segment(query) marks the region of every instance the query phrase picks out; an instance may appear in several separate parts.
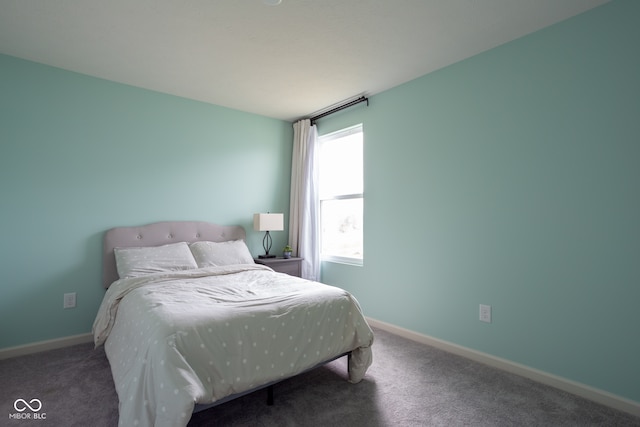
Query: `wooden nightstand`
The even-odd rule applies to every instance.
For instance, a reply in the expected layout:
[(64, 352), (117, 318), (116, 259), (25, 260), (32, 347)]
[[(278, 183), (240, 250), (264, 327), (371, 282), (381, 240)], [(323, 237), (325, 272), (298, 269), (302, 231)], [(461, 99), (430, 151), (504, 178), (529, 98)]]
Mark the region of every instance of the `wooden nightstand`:
[(254, 260), (256, 263), (265, 265), (273, 269), (274, 271), (287, 274), (298, 277), (301, 277), (301, 262), (303, 258), (292, 257), (287, 259), (280, 257), (275, 258), (255, 258)]

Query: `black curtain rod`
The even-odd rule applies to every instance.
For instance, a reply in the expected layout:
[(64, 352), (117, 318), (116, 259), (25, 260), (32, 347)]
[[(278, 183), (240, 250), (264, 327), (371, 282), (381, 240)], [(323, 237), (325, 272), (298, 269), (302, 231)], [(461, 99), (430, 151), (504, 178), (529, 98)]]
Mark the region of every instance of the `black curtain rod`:
[(365, 102), (369, 105), (368, 98), (363, 96), (356, 99), (348, 102), (342, 105), (336, 107), (325, 112), (319, 114), (310, 118), (311, 126), (316, 122), (315, 121), (319, 119), (347, 108), (360, 103)]

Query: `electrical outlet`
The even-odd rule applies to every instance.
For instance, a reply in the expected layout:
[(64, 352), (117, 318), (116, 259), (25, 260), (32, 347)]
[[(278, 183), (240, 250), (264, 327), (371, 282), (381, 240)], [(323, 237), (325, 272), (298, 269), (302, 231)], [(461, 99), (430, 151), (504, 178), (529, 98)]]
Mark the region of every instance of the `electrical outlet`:
[(76, 293), (74, 292), (72, 293), (65, 293), (64, 296), (63, 308), (66, 309), (71, 308), (75, 308), (76, 306)]
[(487, 305), (480, 304), (479, 309), (479, 320), (483, 322), (490, 323), (491, 323), (491, 306)]

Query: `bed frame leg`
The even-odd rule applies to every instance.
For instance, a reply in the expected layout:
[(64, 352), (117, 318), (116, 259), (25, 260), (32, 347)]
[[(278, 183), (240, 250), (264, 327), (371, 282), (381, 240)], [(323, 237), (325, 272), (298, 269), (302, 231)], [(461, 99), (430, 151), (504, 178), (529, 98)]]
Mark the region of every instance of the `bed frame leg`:
[(274, 402), (273, 385), (271, 385), (267, 387), (267, 405), (269, 406), (273, 406)]

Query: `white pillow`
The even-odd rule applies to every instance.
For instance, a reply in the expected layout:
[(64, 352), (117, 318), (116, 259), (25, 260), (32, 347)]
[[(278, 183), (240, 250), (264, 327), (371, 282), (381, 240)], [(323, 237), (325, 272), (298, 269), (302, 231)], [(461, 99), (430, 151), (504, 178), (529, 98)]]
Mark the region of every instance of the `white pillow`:
[(118, 248), (114, 248), (117, 270), (120, 278), (126, 278), (137, 277), (152, 273), (193, 269), (198, 267), (186, 241), (154, 247), (140, 247)]
[(254, 264), (254, 261), (243, 239), (233, 241), (220, 242), (202, 241), (190, 244), (190, 248), (197, 263), (198, 267), (221, 266), (236, 264)]

